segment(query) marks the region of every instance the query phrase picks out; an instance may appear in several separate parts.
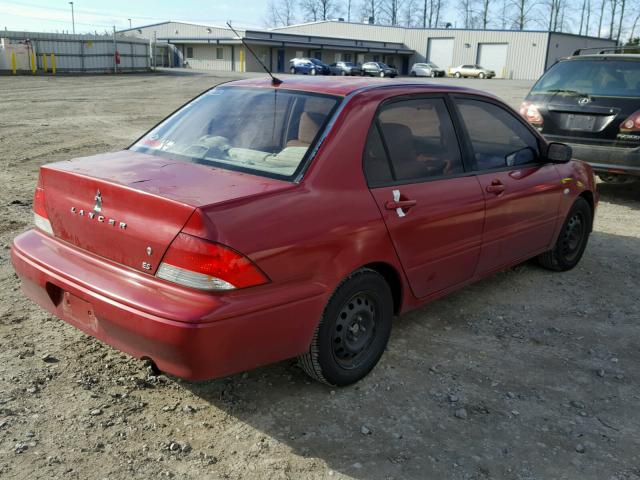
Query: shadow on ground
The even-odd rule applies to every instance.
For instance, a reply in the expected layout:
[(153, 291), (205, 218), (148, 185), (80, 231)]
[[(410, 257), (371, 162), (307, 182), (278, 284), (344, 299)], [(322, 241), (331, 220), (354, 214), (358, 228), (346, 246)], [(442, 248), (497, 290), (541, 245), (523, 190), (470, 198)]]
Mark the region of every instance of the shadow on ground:
[(337, 390), (309, 381), (293, 362), (285, 362), (226, 379), (183, 386), (219, 409), (284, 444), (301, 456), (323, 459), (330, 468), (358, 479), (416, 478), (609, 478), (618, 472), (637, 479), (640, 419), (637, 413), (639, 352), (637, 345), (640, 311), (638, 307), (640, 275), (617, 277), (625, 261), (640, 263), (640, 242), (637, 238), (595, 233), (581, 265), (572, 272), (557, 274), (545, 271), (531, 262), (500, 274), (397, 319), (387, 353), (372, 374), (355, 386)]

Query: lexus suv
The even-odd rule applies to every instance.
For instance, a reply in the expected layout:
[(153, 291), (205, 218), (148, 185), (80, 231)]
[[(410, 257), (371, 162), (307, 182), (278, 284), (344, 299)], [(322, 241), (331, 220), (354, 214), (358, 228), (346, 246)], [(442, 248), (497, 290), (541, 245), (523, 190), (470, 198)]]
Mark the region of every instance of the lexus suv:
[(601, 180), (608, 183), (629, 183), (640, 179), (640, 54), (623, 54), (619, 48), (583, 54), (584, 50), (575, 52), (573, 56), (561, 60), (549, 69), (534, 85), (520, 108), (520, 113), (549, 140), (567, 143), (572, 146), (575, 157), (590, 163)]

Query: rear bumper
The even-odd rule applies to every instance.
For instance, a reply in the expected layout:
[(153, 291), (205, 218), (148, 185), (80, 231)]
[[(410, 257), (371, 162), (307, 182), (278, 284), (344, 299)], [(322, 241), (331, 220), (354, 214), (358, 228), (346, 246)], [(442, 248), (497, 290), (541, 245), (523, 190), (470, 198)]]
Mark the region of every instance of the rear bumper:
[(589, 145), (585, 144), (573, 143), (564, 137), (555, 137), (550, 135), (545, 137), (552, 141), (557, 141), (569, 144), (573, 150), (573, 157), (586, 162), (591, 165), (595, 172), (621, 173), (640, 176), (640, 147), (636, 148), (625, 148), (610, 146)]
[(199, 380), (224, 376), (295, 356), (307, 350), (326, 300), (325, 289), (316, 284), (303, 284), (278, 287), (271, 285), (219, 295), (195, 291), (175, 286), (86, 253), (37, 231), (31, 230), (17, 237), (12, 245), (12, 263), (21, 280), (24, 293), (46, 310), (79, 329), (137, 358), (151, 358), (161, 371), (190, 380)]

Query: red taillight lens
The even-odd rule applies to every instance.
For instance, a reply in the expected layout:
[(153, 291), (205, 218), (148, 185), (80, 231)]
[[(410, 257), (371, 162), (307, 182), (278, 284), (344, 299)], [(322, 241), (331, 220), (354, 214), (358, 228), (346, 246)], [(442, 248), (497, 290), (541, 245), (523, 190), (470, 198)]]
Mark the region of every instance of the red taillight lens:
[(640, 110), (639, 110), (626, 119), (620, 126), (620, 132), (636, 132), (640, 131)]
[(520, 106), (519, 113), (530, 123), (534, 125), (539, 126), (543, 124), (543, 118), (539, 110), (533, 103), (528, 101), (524, 101)]
[(45, 208), (45, 192), (39, 181), (36, 187), (33, 201), (34, 223), (37, 228), (53, 236), (52, 228)]
[(183, 233), (180, 233), (170, 246), (156, 274), (160, 278), (194, 288), (206, 290), (228, 290), (259, 285), (269, 282), (267, 276), (246, 257), (225, 246)]

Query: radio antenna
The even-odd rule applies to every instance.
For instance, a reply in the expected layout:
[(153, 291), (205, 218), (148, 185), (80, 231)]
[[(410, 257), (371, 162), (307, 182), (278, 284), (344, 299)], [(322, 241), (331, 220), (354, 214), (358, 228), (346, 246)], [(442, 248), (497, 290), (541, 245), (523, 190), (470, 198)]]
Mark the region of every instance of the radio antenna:
[(264, 64), (258, 56), (245, 41), (243, 37), (239, 35), (237, 31), (233, 28), (230, 22), (225, 22), (233, 32), (241, 41), (241, 42), (247, 49), (262, 67), (269, 76), (270, 76), (272, 80), (271, 84), (277, 86), (284, 82), (273, 75), (269, 68)]

